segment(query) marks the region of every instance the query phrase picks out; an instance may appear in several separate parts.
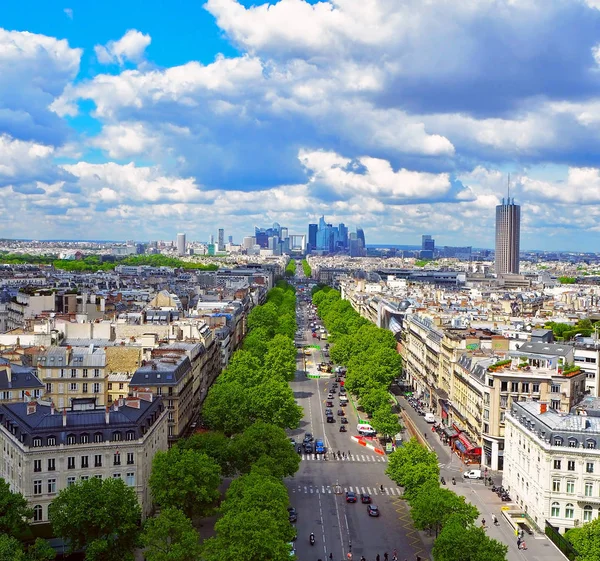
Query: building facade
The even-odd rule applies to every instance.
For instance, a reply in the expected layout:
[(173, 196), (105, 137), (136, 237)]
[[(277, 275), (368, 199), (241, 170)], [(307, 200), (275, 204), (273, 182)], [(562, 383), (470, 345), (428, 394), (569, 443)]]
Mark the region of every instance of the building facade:
[(495, 248), (495, 266), (496, 274), (500, 275), (505, 274), (519, 274), (520, 232), (520, 206), (515, 204), (513, 199), (506, 199), (506, 203), (503, 198), (501, 205), (496, 206), (496, 225)]

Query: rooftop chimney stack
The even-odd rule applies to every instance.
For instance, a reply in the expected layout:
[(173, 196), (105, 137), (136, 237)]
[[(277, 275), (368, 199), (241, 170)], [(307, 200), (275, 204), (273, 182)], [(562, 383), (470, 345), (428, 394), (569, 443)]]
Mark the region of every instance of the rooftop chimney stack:
[(64, 428), (65, 427), (67, 426), (67, 412), (66, 408), (63, 408), (63, 419), (62, 417), (63, 424), (62, 422)]
[(106, 405), (105, 412), (105, 423), (108, 425), (110, 421), (110, 408), (107, 406)]

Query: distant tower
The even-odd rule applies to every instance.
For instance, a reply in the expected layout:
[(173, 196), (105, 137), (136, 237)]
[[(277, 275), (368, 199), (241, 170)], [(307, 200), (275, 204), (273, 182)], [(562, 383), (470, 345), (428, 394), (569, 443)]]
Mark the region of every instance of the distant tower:
[(186, 234), (184, 233), (178, 233), (177, 236), (177, 251), (178, 255), (182, 256), (185, 255), (186, 251)]
[(317, 233), (319, 228), (318, 224), (310, 223), (308, 226), (308, 251), (316, 249), (317, 245)]
[[(496, 232), (495, 255), (495, 268), (496, 274), (519, 274), (520, 234), (520, 206), (515, 204), (513, 199), (509, 196), (506, 200), (502, 198), (502, 204), (496, 206)], [(510, 186), (508, 192), (510, 196)]]
[(225, 249), (224, 236), (224, 229), (219, 229), (218, 232), (218, 251), (224, 251)]
[(422, 235), (422, 248), (419, 256), (423, 259), (433, 259), (435, 251), (435, 241), (431, 235)]

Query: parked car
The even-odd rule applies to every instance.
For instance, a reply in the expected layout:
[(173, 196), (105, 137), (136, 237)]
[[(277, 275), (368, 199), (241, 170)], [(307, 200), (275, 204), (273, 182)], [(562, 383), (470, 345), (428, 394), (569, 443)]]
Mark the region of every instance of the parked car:
[(326, 419), (327, 423), (334, 423), (336, 422), (334, 417), (332, 416), (334, 415), (330, 415), (329, 417), (328, 415)]
[(357, 497), (355, 493), (351, 491), (347, 491), (346, 494), (346, 502), (349, 503), (356, 503), (357, 501)]
[(290, 522), (292, 523), (297, 522), (297, 512), (295, 508), (293, 507), (288, 507), (289, 521)]
[(333, 401), (331, 400), (327, 400), (326, 403), (326, 407), (333, 407)]
[(368, 515), (372, 517), (379, 517), (380, 513), (378, 507), (374, 505), (370, 504), (369, 504), (367, 508), (368, 512)]
[(342, 409), (338, 409), (337, 414), (339, 416), (344, 416), (345, 414), (344, 410)]

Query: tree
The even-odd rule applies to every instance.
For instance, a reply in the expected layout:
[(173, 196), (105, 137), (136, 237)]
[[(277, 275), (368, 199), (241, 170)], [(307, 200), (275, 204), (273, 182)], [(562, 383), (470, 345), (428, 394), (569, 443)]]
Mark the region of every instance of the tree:
[(293, 380), (296, 370), (296, 348), (291, 338), (279, 334), (274, 336), (272, 340), (267, 343), (267, 351), (264, 356), (263, 369), (268, 377), (277, 377), (284, 380), (289, 381)]
[(574, 547), (578, 551), (577, 561), (597, 561), (600, 557), (600, 518), (595, 518), (593, 521), (586, 523), (579, 527), (570, 529), (566, 532), (565, 537)]
[(249, 331), (256, 328), (265, 328), (271, 337), (273, 335), (278, 322), (278, 313), (277, 306), (272, 302), (267, 302), (266, 304), (253, 308), (248, 317), (247, 325)]
[(152, 463), (152, 470), (149, 482), (153, 497), (157, 504), (163, 508), (172, 507), (181, 509), (188, 518), (209, 512), (212, 505), (220, 497), (219, 488), (221, 477), (219, 465), (214, 460), (204, 453), (189, 449), (183, 450), (176, 446), (165, 452), (161, 451), (157, 452)]
[(231, 454), (232, 460), (239, 473), (248, 473), (255, 463), (267, 468), (271, 475), (281, 478), (294, 475), (299, 467), (300, 459), (286, 434), (282, 428), (262, 421), (257, 421), (249, 427), (241, 434), (235, 436), (231, 444)]
[(34, 543), (27, 548), (27, 561), (53, 561), (56, 557), (56, 552), (45, 539), (37, 538)]
[(0, 534), (0, 561), (27, 561), (21, 543), (15, 538), (6, 534)]
[(435, 531), (437, 537), (439, 531), (451, 516), (465, 527), (474, 523), (479, 514), (476, 507), (466, 502), (465, 498), (448, 489), (440, 487), (438, 481), (428, 481), (421, 486), (419, 493), (412, 498), (410, 513), (416, 528), (420, 530), (430, 529)]
[(228, 436), (241, 432), (252, 423), (250, 412), (251, 405), (248, 395), (248, 390), (239, 382), (235, 380), (231, 381), (226, 380), (222, 374), (216, 382), (210, 389), (203, 405), (202, 414), (205, 421), (212, 429), (223, 432)]
[[(233, 355), (226, 369), (220, 377), (226, 381), (235, 381), (246, 387), (250, 387), (259, 383), (263, 380), (262, 364), (261, 360), (246, 350), (238, 350)], [(266, 333), (266, 330), (261, 329), (261, 332)]]
[(292, 391), (288, 384), (283, 380), (268, 380), (248, 391), (250, 402), (250, 414), (253, 421), (260, 420), (273, 424), (282, 428), (296, 429), (303, 415), (303, 408), (297, 405)]
[(9, 536), (18, 537), (27, 527), (27, 520), (33, 516), (32, 510), (27, 507), (27, 501), (22, 494), (12, 492), (9, 485), (4, 479), (0, 478), (0, 534), (8, 534)]
[[(243, 349), (250, 353), (260, 361), (262, 362), (266, 353), (268, 348), (269, 334), (265, 328), (261, 327), (252, 330), (245, 336), (243, 344)], [(234, 353), (235, 356), (238, 353)]]
[(470, 525), (466, 527), (457, 519), (451, 516), (434, 543), (433, 550), (434, 561), (506, 561), (507, 546), (496, 540), (489, 538), (486, 534), (484, 529)]
[(404, 494), (410, 500), (415, 496), (421, 486), (428, 481), (437, 481), (439, 477), (439, 469), (437, 457), (435, 453), (429, 451), (414, 438), (411, 438), (408, 442), (394, 451), (389, 457), (389, 461), (386, 474), (399, 485), (405, 488)]
[(359, 404), (368, 415), (372, 415), (379, 408), (388, 405), (390, 398), (388, 392), (384, 388), (378, 387), (362, 394)]
[(193, 526), (191, 520), (181, 511), (175, 508), (166, 508), (155, 518), (151, 518), (147, 520), (141, 535), (141, 541), (145, 548), (144, 556), (147, 561), (195, 561), (200, 558), (201, 550), (198, 533)]
[(391, 406), (388, 404), (377, 409), (373, 414), (371, 420), (371, 424), (378, 434), (383, 434), (386, 439), (397, 434), (400, 430), (400, 423), (397, 415), (392, 411)]
[(224, 433), (215, 431), (208, 431), (194, 434), (188, 438), (180, 440), (176, 445), (182, 449), (191, 449), (205, 454), (214, 459), (221, 469), (221, 474), (226, 477), (232, 476), (235, 471), (233, 464), (231, 445), (232, 441)]
[(81, 481), (62, 490), (49, 506), (49, 517), (54, 533), (68, 541), (71, 552), (85, 548), (85, 561), (115, 561), (133, 559), (132, 553), (137, 544), (141, 513), (135, 490), (127, 485), (119, 478), (109, 478), (104, 480), (93, 478), (88, 480)]

